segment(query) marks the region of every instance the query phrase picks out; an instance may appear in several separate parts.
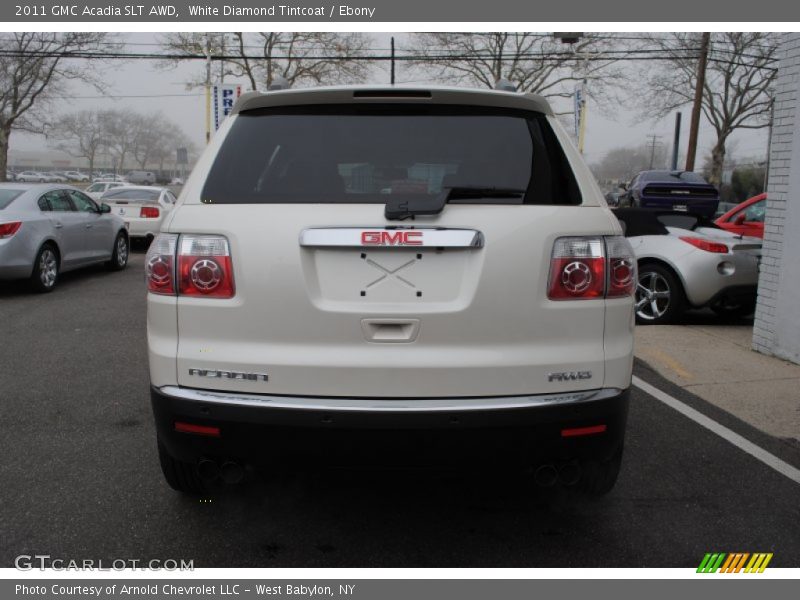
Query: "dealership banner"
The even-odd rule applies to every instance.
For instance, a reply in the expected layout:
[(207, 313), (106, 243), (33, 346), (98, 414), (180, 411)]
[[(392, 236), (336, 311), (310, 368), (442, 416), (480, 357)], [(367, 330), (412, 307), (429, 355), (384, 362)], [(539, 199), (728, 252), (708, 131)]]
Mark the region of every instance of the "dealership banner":
[(213, 119), (214, 131), (218, 129), (222, 122), (231, 112), (236, 101), (242, 93), (242, 86), (237, 84), (218, 84), (213, 86), (212, 91)]
[(1, 3), (0, 16), (2, 21), (14, 24), (49, 24), (61, 22), (170, 22), (266, 22), (330, 23), (335, 22), (570, 22), (670, 22), (690, 20), (694, 22), (744, 22), (748, 27), (757, 22), (785, 23), (800, 20), (800, 3), (783, 0), (760, 0), (757, 5), (745, 0), (730, 0), (724, 3), (713, 1), (679, 0), (657, 3), (638, 0), (573, 0), (567, 3), (549, 2), (521, 2), (517, 0), (494, 0), (490, 2), (475, 0), (356, 0), (343, 4), (313, 0), (295, 0), (285, 3), (270, 3), (263, 0), (238, 0), (229, 2), (185, 0), (173, 0), (168, 3), (149, 3), (135, 4), (129, 1), (99, 0), (77, 3), (49, 0), (38, 0), (34, 3)]

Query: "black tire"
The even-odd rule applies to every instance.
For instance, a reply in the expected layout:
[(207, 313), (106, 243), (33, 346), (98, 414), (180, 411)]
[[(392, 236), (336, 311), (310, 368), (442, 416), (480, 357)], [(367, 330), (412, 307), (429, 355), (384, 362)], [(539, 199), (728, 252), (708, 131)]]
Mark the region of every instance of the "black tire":
[(60, 272), (60, 257), (57, 248), (52, 243), (46, 243), (40, 249), (36, 256), (30, 280), (30, 284), (33, 290), (40, 293), (46, 293), (50, 292), (55, 288), (59, 278)]
[(590, 496), (598, 497), (608, 494), (615, 486), (621, 467), (623, 451), (623, 447), (621, 445), (611, 458), (604, 460), (594, 460), (583, 462), (583, 469), (579, 486), (581, 491)]
[(205, 484), (199, 476), (197, 470), (196, 465), (180, 461), (169, 455), (166, 449), (159, 439), (158, 446), (159, 461), (164, 478), (170, 487), (175, 490), (182, 493), (192, 495), (201, 495), (207, 491)]
[(660, 264), (644, 262), (640, 264), (635, 299), (636, 322), (643, 325), (670, 324), (683, 314), (686, 300), (682, 284), (674, 272), (669, 268)]
[(114, 246), (111, 258), (106, 264), (107, 268), (113, 271), (117, 271), (125, 269), (128, 263), (130, 251), (130, 245), (128, 237), (124, 231), (119, 231), (114, 242)]
[(742, 301), (738, 302), (734, 301), (723, 301), (711, 306), (711, 309), (719, 316), (725, 318), (741, 318), (751, 315), (755, 310), (755, 301)]

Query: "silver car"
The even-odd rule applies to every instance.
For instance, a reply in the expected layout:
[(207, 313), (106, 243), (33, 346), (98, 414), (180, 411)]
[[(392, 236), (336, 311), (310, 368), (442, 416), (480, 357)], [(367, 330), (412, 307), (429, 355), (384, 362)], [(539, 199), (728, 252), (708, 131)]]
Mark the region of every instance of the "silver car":
[(47, 293), (56, 286), (60, 273), (96, 263), (105, 263), (112, 271), (126, 268), (129, 252), (128, 234), (123, 219), (111, 214), (108, 205), (100, 205), (78, 189), (61, 185), (37, 185), (14, 183), (0, 184), (0, 280), (29, 279), (34, 290)]
[(635, 310), (637, 322), (641, 324), (666, 324), (674, 321), (687, 309), (708, 307), (723, 316), (744, 316), (753, 312), (755, 306), (762, 241), (757, 238), (744, 237), (722, 230), (705, 218), (686, 213), (655, 212), (641, 209), (616, 209), (615, 214), (623, 224), (626, 236), (634, 249), (638, 265), (638, 281)]

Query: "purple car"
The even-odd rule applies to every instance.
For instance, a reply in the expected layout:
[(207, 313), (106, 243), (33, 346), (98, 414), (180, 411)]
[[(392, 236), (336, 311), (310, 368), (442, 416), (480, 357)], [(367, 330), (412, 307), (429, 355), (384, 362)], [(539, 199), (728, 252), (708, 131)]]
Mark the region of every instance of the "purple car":
[(627, 187), (625, 194), (620, 197), (619, 206), (625, 206), (689, 212), (713, 219), (719, 203), (719, 191), (697, 173), (686, 171), (651, 170), (653, 171), (643, 171), (636, 175)]

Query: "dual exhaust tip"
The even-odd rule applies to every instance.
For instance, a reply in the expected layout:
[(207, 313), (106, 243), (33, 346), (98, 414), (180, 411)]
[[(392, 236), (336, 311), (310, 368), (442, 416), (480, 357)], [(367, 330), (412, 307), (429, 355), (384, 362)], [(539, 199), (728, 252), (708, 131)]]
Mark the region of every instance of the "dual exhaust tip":
[(241, 482), (244, 478), (245, 473), (244, 468), (240, 463), (230, 460), (225, 461), (220, 464), (216, 461), (208, 459), (201, 459), (198, 463), (197, 467), (198, 475), (203, 481), (212, 482), (220, 479), (227, 484), (236, 484)]
[(576, 461), (568, 461), (558, 466), (551, 464), (545, 464), (538, 467), (534, 474), (534, 481), (540, 487), (551, 487), (557, 483), (567, 486), (572, 486), (577, 484), (581, 478), (582, 472), (580, 464)]

